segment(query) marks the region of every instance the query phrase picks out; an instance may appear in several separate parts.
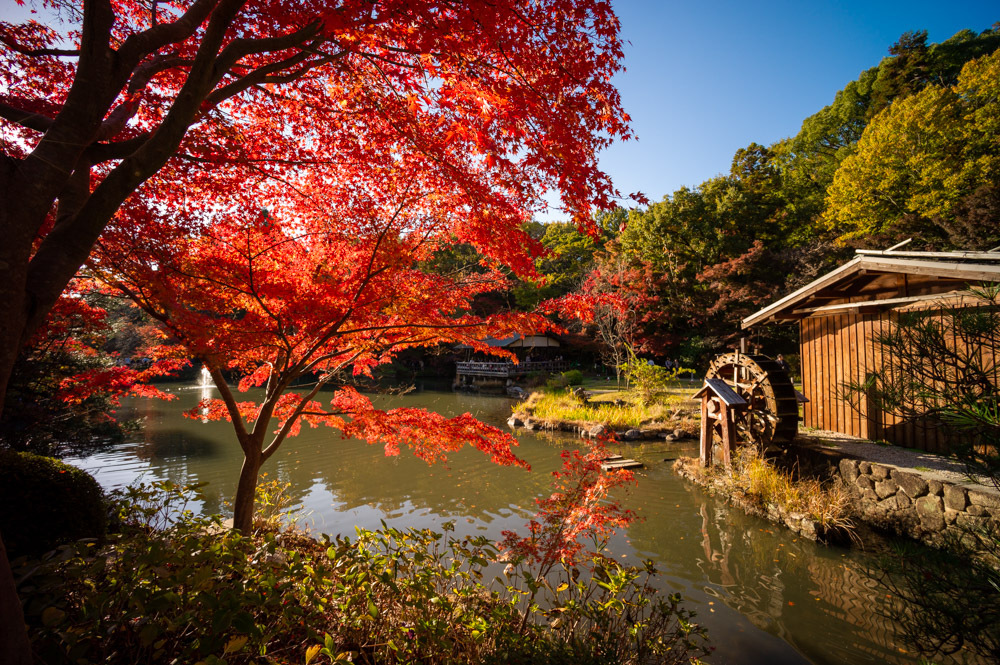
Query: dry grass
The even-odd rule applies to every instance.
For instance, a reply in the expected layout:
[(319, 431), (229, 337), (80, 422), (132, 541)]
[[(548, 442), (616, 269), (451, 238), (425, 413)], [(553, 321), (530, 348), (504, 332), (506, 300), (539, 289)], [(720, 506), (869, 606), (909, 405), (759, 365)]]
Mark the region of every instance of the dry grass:
[(792, 479), (791, 475), (776, 468), (764, 458), (754, 446), (742, 446), (734, 456), (732, 468), (724, 477), (730, 490), (742, 493), (744, 497), (765, 510), (773, 504), (787, 512), (803, 513), (824, 526), (850, 529), (853, 525), (850, 518), (851, 504), (849, 497), (841, 486), (833, 483), (823, 483), (815, 479)]
[[(616, 392), (613, 396), (601, 395), (586, 403), (568, 392), (535, 392), (524, 402), (515, 406), (516, 413), (529, 413), (535, 418), (545, 421), (555, 422), (562, 421), (580, 424), (604, 424), (614, 429), (633, 428), (661, 424), (675, 428), (679, 424), (677, 409), (681, 398), (673, 398), (647, 406), (643, 406), (626, 398), (631, 395)], [(697, 426), (691, 418), (685, 418), (693, 424), (691, 429), (696, 432)]]

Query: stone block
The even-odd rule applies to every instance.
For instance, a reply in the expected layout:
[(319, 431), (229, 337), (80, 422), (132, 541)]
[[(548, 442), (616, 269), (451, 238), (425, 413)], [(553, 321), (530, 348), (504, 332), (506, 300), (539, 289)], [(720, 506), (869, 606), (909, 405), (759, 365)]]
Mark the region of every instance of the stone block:
[(871, 475), (877, 480), (883, 480), (889, 477), (890, 470), (891, 469), (885, 466), (876, 464), (871, 464)]
[(971, 504), (966, 508), (966, 512), (971, 516), (976, 517), (988, 517), (990, 514), (988, 510), (984, 507), (980, 505), (975, 504)]
[(897, 507), (896, 498), (893, 496), (889, 498), (879, 501), (874, 508), (875, 512), (882, 515), (887, 515), (896, 511)]
[(904, 492), (898, 492), (895, 494), (895, 498), (897, 509), (902, 510), (907, 510), (911, 509), (913, 504), (913, 500)]
[(861, 499), (863, 503), (874, 504), (878, 502), (878, 498), (873, 489), (863, 488), (861, 491)]
[(890, 479), (880, 480), (875, 482), (875, 493), (881, 500), (894, 495), (898, 492), (898, 485)]
[(839, 461), (839, 466), (840, 474), (848, 484), (854, 483), (859, 475), (858, 464), (856, 460), (846, 458)]
[(953, 510), (960, 511), (964, 511), (968, 504), (967, 499), (967, 493), (964, 487), (949, 484), (944, 486), (943, 492), (944, 502), (945, 506)]
[(906, 494), (911, 499), (915, 499), (928, 493), (928, 482), (918, 474), (903, 472), (893, 469), (890, 476)]
[(875, 484), (874, 480), (869, 476), (865, 475), (861, 475), (856, 479), (856, 484), (862, 491), (867, 490), (874, 490)]
[(943, 483), (937, 480), (929, 479), (928, 482), (928, 492), (930, 495), (941, 496), (943, 492)]
[(950, 525), (954, 524), (958, 515), (961, 514), (959, 511), (953, 510), (946, 507), (944, 513), (944, 517), (946, 524)]
[(870, 474), (872, 466), (870, 462), (866, 461), (862, 461), (858, 463), (859, 472), (862, 474)]
[(980, 528), (985, 526), (987, 522), (987, 518), (981, 517), (977, 517), (970, 515), (967, 513), (957, 513), (955, 525), (962, 528)]
[(590, 429), (588, 433), (590, 437), (595, 438), (604, 437), (609, 434), (609, 430), (604, 424), (599, 424), (594, 426)]
[(983, 491), (981, 490), (971, 489), (967, 491), (969, 503), (982, 506), (993, 511), (1000, 511), (1000, 495)]
[(939, 531), (943, 529), (945, 524), (942, 498), (931, 496), (919, 497), (915, 503), (917, 514), (920, 520), (921, 527), (925, 530), (930, 531)]

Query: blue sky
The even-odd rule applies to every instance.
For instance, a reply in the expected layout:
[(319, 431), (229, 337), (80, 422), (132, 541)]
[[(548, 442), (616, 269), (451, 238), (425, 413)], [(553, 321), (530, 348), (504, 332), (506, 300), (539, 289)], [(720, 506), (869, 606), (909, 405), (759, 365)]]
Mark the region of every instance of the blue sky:
[(927, 29), (930, 42), (941, 42), (965, 27), (980, 33), (1000, 20), (1000, 3), (950, 0), (898, 2), (861, 1), (827, 2), (747, 2), (699, 0), (677, 3), (636, 0), (611, 0), (622, 23), (626, 71), (616, 78), (626, 111), (631, 115), (639, 140), (613, 146), (602, 155), (601, 164), (624, 194), (641, 191), (653, 202), (683, 186), (695, 186), (717, 174), (728, 172), (734, 151), (754, 141), (766, 145), (797, 133), (804, 119), (832, 101), (836, 92), (866, 69), (877, 64), (903, 32)]

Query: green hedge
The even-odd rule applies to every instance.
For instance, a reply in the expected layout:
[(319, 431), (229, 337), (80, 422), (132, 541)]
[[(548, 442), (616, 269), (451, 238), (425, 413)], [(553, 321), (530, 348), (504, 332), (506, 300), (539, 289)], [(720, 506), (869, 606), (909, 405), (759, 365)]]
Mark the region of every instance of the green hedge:
[(85, 472), (55, 459), (31, 454), (0, 450), (0, 533), (11, 558), (23, 555), (39, 555), (64, 543), (84, 538), (102, 538), (106, 535), (107, 511), (102, 490), (94, 478)]

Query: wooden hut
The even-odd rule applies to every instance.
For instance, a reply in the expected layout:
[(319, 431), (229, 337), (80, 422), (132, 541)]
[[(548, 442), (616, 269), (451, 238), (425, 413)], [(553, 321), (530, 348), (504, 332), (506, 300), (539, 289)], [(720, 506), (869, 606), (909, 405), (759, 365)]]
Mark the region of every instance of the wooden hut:
[[(928, 310), (931, 315), (945, 307), (966, 306), (978, 302), (964, 294), (973, 285), (1000, 281), (1000, 252), (932, 252), (859, 250), (856, 258), (743, 320), (744, 329), (769, 323), (799, 322), (802, 390), (809, 400), (804, 406), (803, 425), (935, 452), (947, 452), (947, 445), (938, 428), (900, 420), (863, 402), (855, 409), (842, 397), (845, 383), (863, 381), (868, 374), (885, 366), (892, 367), (892, 358), (883, 357), (881, 346), (873, 342), (876, 335), (886, 330), (901, 312), (915, 309)], [(1000, 360), (1000, 348), (983, 349)]]

